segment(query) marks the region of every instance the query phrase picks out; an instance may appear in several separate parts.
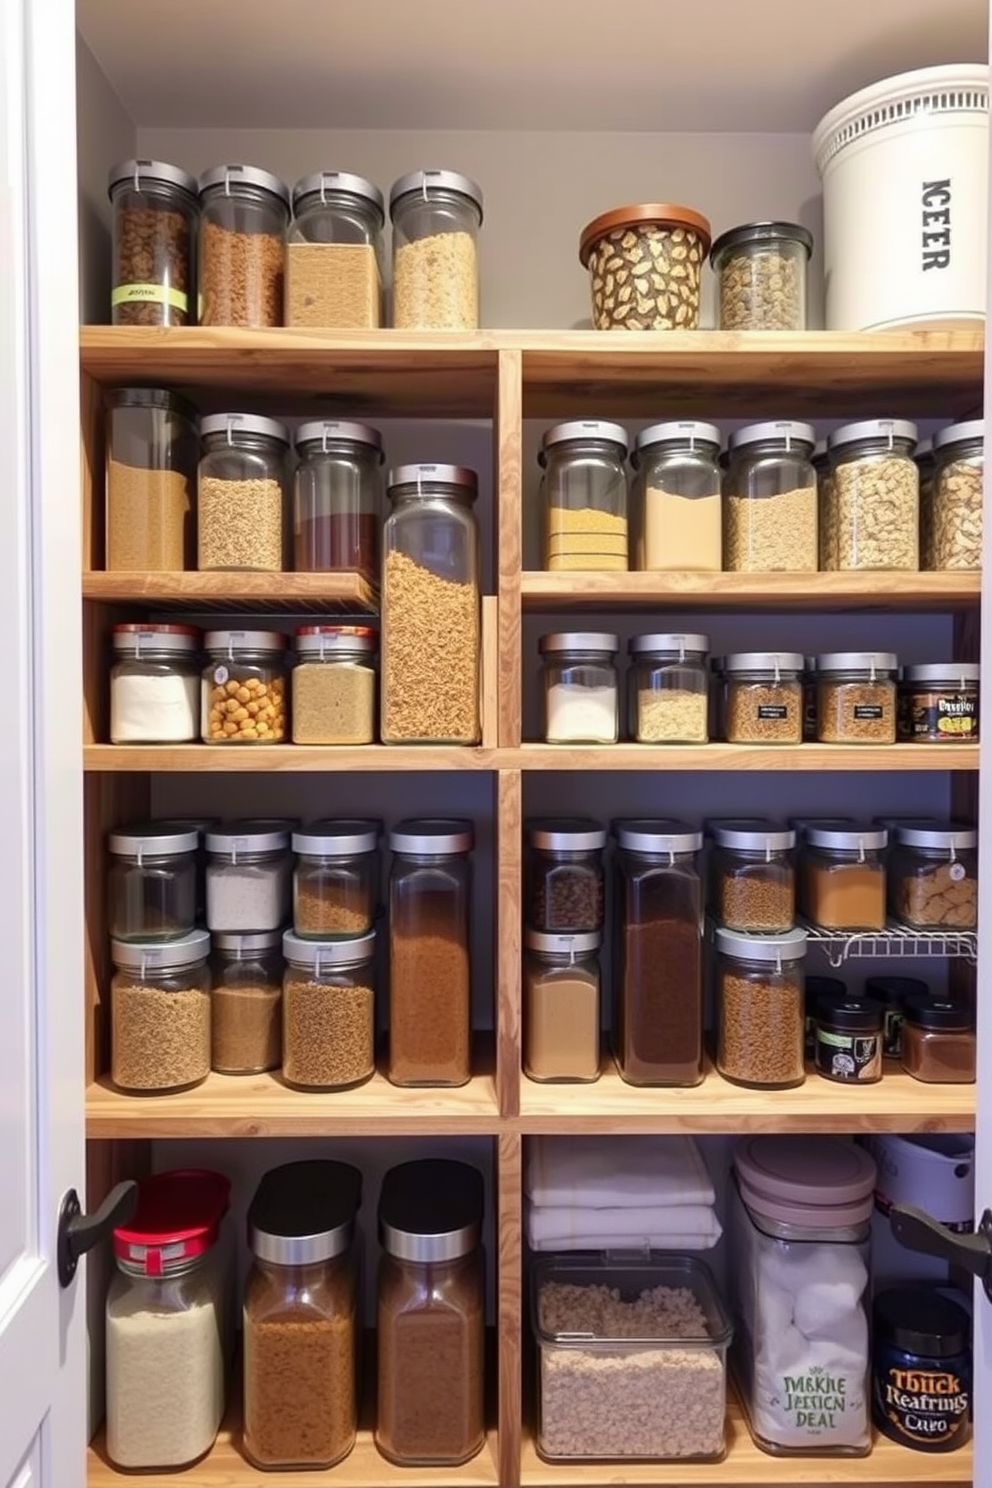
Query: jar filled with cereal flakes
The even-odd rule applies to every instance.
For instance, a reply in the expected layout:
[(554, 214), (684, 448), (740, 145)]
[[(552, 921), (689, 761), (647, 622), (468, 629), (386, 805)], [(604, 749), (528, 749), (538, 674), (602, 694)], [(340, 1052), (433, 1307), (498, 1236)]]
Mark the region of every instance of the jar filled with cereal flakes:
[(204, 644), (209, 659), (202, 676), (201, 709), (201, 731), (203, 742), (211, 744), (271, 744), (284, 742), (287, 736), (288, 682), (286, 659), (286, 639), (280, 632), (260, 631), (213, 631), (206, 634)]
[(628, 564), (628, 537), (627, 434), (620, 425), (599, 420), (563, 422), (545, 431), (539, 461), (545, 471), (542, 483), (545, 509), (544, 566), (548, 571), (626, 571)]
[(390, 191), (390, 214), (393, 230), (393, 327), (403, 329), (471, 331), (479, 326), (478, 232), (483, 220), (482, 190), (468, 177), (448, 170), (419, 170), (397, 179)]
[(689, 207), (667, 203), (630, 205), (605, 212), (586, 225), (580, 237), (580, 261), (590, 274), (593, 326), (599, 330), (693, 330), (699, 325), (701, 267), (710, 247), (711, 228), (707, 218)]
[(138, 1094), (190, 1088), (201, 1083), (209, 1075), (211, 1058), (211, 1013), (209, 968), (210, 935), (199, 928), (179, 939), (168, 942), (111, 941), (111, 959), (115, 968), (111, 984), (111, 1079), (119, 1089)]
[(197, 318), (194, 293), (195, 251), (199, 211), (197, 180), (178, 167), (159, 161), (130, 159), (113, 166), (109, 174), (108, 190), (113, 209), (113, 248), (111, 294), (111, 321), (113, 325), (170, 326), (193, 324)]
[(981, 568), (983, 479), (984, 471), (984, 420), (974, 420), (952, 425), (938, 432), (933, 439), (934, 466), (929, 524), (931, 546), (926, 558), (926, 567), (937, 570), (960, 569), (976, 570)]
[(818, 520), (817, 479), (811, 458), (816, 442), (812, 426), (795, 421), (770, 421), (746, 426), (731, 434), (728, 444), (730, 463), (725, 486), (724, 517), (724, 564), (728, 571), (766, 572), (783, 571), (802, 573), (818, 571)]
[(285, 325), (338, 329), (374, 329), (383, 325), (384, 203), (380, 189), (362, 176), (325, 170), (302, 178), (293, 189), (293, 220), (286, 239)]
[(801, 225), (782, 221), (759, 221), (734, 228), (722, 234), (713, 244), (709, 260), (719, 280), (719, 329), (724, 330), (760, 330), (801, 331), (806, 329), (807, 269), (813, 246), (812, 234)]
[(897, 659), (894, 653), (832, 653), (819, 655), (816, 660), (818, 737), (820, 743), (843, 744), (893, 744), (896, 740), (896, 681)]
[(832, 433), (827, 440), (832, 469), (829, 524), (836, 537), (836, 550), (829, 555), (836, 570), (891, 570), (916, 571), (919, 567), (919, 474), (913, 458), (918, 436), (917, 426), (908, 420), (885, 418), (844, 425)]
[(251, 165), (225, 164), (206, 171), (199, 180), (200, 214), (199, 260), (200, 324), (207, 326), (276, 327), (282, 325), (284, 278), (284, 241), (290, 214), (290, 191), (276, 175)]

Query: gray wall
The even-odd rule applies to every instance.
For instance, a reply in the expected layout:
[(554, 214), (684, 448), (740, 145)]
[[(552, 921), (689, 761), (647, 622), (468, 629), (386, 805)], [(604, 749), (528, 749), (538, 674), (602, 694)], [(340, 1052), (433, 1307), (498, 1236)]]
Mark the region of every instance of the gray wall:
[(110, 205), (107, 196), (107, 171), (113, 164), (136, 154), (137, 136), (136, 128), (86, 45), (77, 33), (77, 76), (78, 231), (80, 263), (80, 320), (85, 323), (109, 321), (110, 247)]

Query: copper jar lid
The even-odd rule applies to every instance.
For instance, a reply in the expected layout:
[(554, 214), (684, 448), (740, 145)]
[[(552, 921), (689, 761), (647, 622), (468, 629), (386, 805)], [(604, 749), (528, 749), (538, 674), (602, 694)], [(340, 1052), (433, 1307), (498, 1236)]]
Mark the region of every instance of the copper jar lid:
[(608, 233), (618, 228), (638, 228), (649, 224), (663, 228), (686, 228), (701, 239), (703, 256), (708, 253), (711, 241), (711, 224), (702, 214), (686, 206), (668, 203), (650, 203), (616, 208), (597, 216), (583, 230), (580, 240), (580, 262), (587, 268), (594, 245)]

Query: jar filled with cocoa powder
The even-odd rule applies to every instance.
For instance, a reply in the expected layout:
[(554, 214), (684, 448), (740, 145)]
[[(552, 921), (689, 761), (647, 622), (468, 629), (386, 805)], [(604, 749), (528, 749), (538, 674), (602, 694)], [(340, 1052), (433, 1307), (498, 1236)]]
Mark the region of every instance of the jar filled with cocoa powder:
[(294, 477), (294, 566), (297, 572), (358, 572), (371, 583), (379, 582), (379, 531), (382, 501), (380, 467), (384, 459), (380, 432), (367, 424), (322, 419), (300, 425), (294, 441), (299, 461)]

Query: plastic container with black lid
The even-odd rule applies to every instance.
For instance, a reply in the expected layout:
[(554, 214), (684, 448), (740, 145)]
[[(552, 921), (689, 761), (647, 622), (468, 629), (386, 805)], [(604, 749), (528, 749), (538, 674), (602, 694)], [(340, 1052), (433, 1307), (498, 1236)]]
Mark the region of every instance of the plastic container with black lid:
[(820, 1000), (815, 1015), (814, 1063), (818, 1074), (837, 1083), (873, 1084), (882, 1077), (883, 1030), (885, 1013), (881, 1004), (869, 998), (858, 998), (852, 994), (842, 1001)]
[(976, 1036), (974, 1015), (968, 1006), (957, 1000), (910, 999), (905, 1005), (902, 1032), (901, 1062), (905, 1071), (918, 1080), (930, 1083), (974, 1083), (976, 1076)]
[(964, 1445), (971, 1435), (972, 1362), (969, 1317), (963, 1306), (941, 1292), (922, 1286), (905, 1286), (880, 1292), (874, 1300), (873, 1409), (875, 1425), (884, 1435), (903, 1446), (926, 1452), (948, 1452)]

